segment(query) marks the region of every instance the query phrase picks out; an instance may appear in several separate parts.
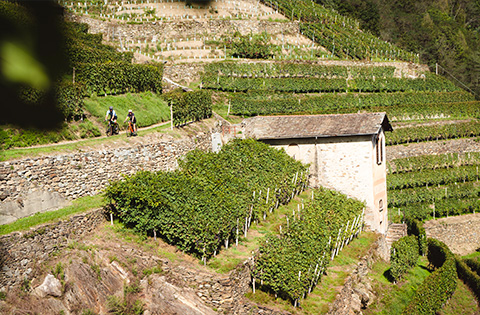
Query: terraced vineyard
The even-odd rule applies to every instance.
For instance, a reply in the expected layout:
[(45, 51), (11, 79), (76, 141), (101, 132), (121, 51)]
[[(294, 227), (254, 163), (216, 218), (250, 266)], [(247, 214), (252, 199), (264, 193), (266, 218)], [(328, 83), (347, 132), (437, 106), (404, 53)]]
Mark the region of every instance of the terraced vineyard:
[(480, 205), (480, 189), (479, 178), (480, 152), (468, 152), (470, 153), (458, 154), (430, 155), (392, 160), (389, 164), (389, 174), (387, 180), (389, 207), (395, 221), (401, 220), (405, 217), (415, 218), (421, 221), (437, 217), (478, 212)]

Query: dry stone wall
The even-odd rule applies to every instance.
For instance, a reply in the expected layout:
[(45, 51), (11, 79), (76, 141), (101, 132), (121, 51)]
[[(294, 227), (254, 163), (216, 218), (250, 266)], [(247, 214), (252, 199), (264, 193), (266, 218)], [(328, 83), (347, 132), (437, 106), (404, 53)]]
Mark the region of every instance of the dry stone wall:
[(0, 268), (2, 269), (0, 273), (0, 291), (5, 291), (21, 284), (24, 279), (31, 279), (35, 267), (39, 266), (53, 254), (65, 248), (71, 242), (78, 239), (91, 232), (100, 224), (105, 221), (102, 208), (87, 213), (73, 216), (65, 220), (37, 227), (32, 230), (24, 232), (15, 232), (4, 236), (0, 236)]
[(108, 150), (67, 154), (45, 157), (30, 158), (0, 163), (0, 224), (4, 224), (34, 213), (46, 211), (62, 207), (70, 200), (89, 195), (95, 195), (102, 191), (110, 180), (120, 179), (124, 175), (130, 175), (140, 170), (158, 171), (163, 170), (173, 170), (178, 166), (177, 159), (194, 149), (208, 150), (211, 146), (211, 135), (203, 133), (192, 138), (175, 141), (171, 140), (147, 144), (140, 144), (130, 147), (124, 147)]
[(174, 39), (185, 38), (190, 38), (188, 39), (228, 35), (232, 34), (238, 31), (243, 35), (252, 33), (255, 34), (266, 32), (269, 34), (296, 34), (300, 33), (300, 29), (298, 21), (294, 22), (275, 22), (259, 20), (221, 20), (189, 21), (155, 22), (139, 24), (131, 24), (112, 22), (106, 22), (86, 16), (82, 16), (70, 15), (70, 19), (76, 22), (85, 23), (90, 26), (89, 32), (96, 34), (103, 33), (105, 41), (119, 41), (120, 37), (123, 42), (130, 41), (146, 40), (150, 42), (154, 39), (157, 41), (170, 41)]

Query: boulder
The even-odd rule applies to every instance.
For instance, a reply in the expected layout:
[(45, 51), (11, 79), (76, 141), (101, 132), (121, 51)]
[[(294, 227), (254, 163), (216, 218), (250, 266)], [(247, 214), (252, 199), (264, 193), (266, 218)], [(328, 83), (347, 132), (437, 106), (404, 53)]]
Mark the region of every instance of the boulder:
[(63, 288), (61, 282), (51, 274), (48, 274), (45, 279), (43, 283), (34, 290), (34, 293), (40, 297), (44, 298), (48, 296), (51, 296), (58, 297), (62, 296), (63, 290)]

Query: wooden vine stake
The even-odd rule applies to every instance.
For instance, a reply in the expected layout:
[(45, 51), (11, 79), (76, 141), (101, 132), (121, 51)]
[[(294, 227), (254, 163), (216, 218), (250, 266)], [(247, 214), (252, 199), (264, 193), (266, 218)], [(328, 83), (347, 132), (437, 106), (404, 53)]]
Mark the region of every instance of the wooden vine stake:
[(154, 235), (154, 240), (156, 241), (157, 240), (157, 236), (155, 228), (153, 231)]
[(113, 213), (110, 212), (110, 217), (111, 225), (114, 225), (113, 220)]

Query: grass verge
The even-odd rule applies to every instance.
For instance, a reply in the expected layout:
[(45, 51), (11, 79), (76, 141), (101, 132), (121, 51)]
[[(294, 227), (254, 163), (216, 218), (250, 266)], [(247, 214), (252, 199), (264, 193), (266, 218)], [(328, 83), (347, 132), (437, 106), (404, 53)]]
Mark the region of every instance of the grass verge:
[(87, 196), (79, 198), (73, 201), (71, 205), (67, 207), (54, 211), (45, 212), (41, 213), (37, 213), (31, 216), (19, 219), (16, 221), (8, 224), (0, 225), (0, 235), (2, 235), (17, 231), (27, 230), (32, 227), (41, 224), (56, 221), (64, 218), (70, 215), (84, 212), (88, 210), (101, 207), (103, 203), (103, 199), (102, 195), (97, 195), (93, 196)]
[(137, 123), (138, 127), (143, 127), (166, 121), (170, 119), (170, 110), (166, 102), (162, 98), (151, 92), (146, 92), (135, 94), (131, 93), (115, 96), (108, 96), (102, 97), (98, 96), (94, 96), (84, 99), (85, 107), (90, 113), (101, 121), (104, 120), (106, 112), (111, 105), (117, 114), (119, 123), (121, 124), (125, 118), (129, 109), (132, 109), (137, 119)]
[(391, 265), (383, 261), (377, 261), (373, 266), (373, 268), (370, 274), (374, 281), (374, 285), (373, 286), (377, 297), (376, 301), (365, 310), (363, 314), (386, 314), (390, 315), (401, 314), (403, 310), (407, 305), (415, 293), (418, 287), (430, 273), (430, 272), (427, 268), (428, 261), (426, 257), (420, 256), (416, 266), (408, 271), (400, 282), (394, 285), (387, 277), (387, 272)]

